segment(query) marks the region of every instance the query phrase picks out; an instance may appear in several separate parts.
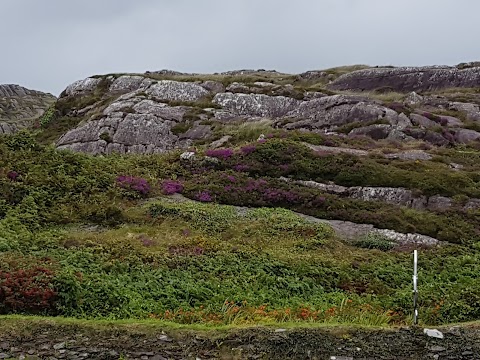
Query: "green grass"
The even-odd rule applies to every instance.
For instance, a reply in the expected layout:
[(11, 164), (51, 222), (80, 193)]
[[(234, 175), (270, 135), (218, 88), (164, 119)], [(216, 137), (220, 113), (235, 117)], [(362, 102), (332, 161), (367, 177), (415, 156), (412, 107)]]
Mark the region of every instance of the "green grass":
[[(34, 326), (41, 326), (44, 324), (63, 326), (81, 327), (88, 331), (88, 329), (103, 330), (121, 329), (148, 332), (152, 330), (177, 331), (175, 330), (213, 331), (223, 332), (235, 329), (258, 329), (258, 327), (273, 328), (278, 328), (279, 324), (265, 323), (260, 323), (255, 325), (243, 324), (229, 324), (225, 325), (211, 324), (181, 324), (174, 322), (150, 319), (141, 320), (137, 319), (115, 320), (91, 320), (60, 317), (31, 316), (19, 315), (0, 315), (1, 332), (12, 332), (19, 329)], [(341, 328), (370, 329), (389, 329), (393, 327), (389, 326), (375, 326), (354, 324), (319, 323), (311, 322), (286, 322), (281, 324), (282, 328), (288, 329), (307, 328), (311, 329), (320, 328), (333, 328), (337, 329)], [(475, 321), (464, 325), (473, 326), (478, 325)]]
[(215, 135), (219, 138), (223, 136), (228, 135), (233, 136), (229, 143), (236, 144), (243, 144), (249, 142), (256, 141), (261, 134), (265, 135), (277, 133), (278, 131), (273, 128), (273, 121), (271, 120), (265, 119), (260, 121), (250, 122), (239, 121), (235, 123), (221, 126), (218, 126)]

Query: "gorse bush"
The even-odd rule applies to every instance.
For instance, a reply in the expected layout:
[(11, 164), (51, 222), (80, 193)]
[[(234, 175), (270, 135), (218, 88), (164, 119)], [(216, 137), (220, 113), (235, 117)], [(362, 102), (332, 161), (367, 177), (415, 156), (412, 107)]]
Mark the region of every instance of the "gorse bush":
[(55, 120), (55, 105), (53, 105), (49, 107), (41, 117), (39, 121), (39, 125), (42, 127), (46, 127), (50, 122)]

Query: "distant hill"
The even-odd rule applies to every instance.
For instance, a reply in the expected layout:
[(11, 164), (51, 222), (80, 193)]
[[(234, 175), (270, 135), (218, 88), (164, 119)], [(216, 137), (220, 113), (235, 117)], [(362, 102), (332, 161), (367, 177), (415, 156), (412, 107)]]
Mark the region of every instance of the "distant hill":
[(55, 103), (56, 97), (50, 94), (28, 89), (18, 85), (9, 84), (5, 85), (0, 85), (0, 133), (12, 133), (20, 128), (33, 125), (35, 120), (41, 117), (48, 108)]

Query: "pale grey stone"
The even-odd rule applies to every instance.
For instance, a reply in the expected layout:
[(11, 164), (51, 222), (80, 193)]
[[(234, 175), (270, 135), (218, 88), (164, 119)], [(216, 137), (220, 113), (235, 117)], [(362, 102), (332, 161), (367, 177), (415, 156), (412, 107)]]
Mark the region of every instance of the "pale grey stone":
[(349, 154), (357, 156), (368, 156), (369, 152), (365, 150), (341, 147), (335, 147), (319, 145), (314, 145), (306, 143), (302, 143), (314, 151), (323, 152), (338, 153), (342, 153)]
[(440, 115), (441, 121), (446, 121), (446, 126), (451, 127), (460, 127), (464, 126), (464, 123), (462, 121), (455, 117), (443, 115)]
[(480, 199), (469, 199), (463, 208), (464, 211), (472, 210), (476, 210), (480, 209)]
[(86, 93), (92, 92), (98, 85), (101, 81), (101, 79), (99, 78), (87, 78), (85, 79), (76, 81), (70, 85), (65, 89), (64, 94), (67, 96), (74, 96), (83, 95)]
[(155, 115), (162, 118), (166, 120), (172, 120), (178, 122), (182, 120), (188, 108), (180, 106), (175, 107), (171, 107), (166, 104), (156, 102), (152, 100), (142, 100), (133, 106), (133, 109), (139, 114), (150, 114)]
[(0, 134), (12, 134), (23, 128), (31, 127), (36, 119), (39, 119), (44, 113), (57, 99), (53, 95), (25, 88), (18, 85), (9, 84), (7, 85), (0, 85)]
[(211, 136), (212, 134), (211, 126), (209, 125), (195, 125), (184, 133), (180, 135), (181, 140), (182, 139), (190, 139), (194, 140), (205, 139)]
[(171, 101), (190, 102), (197, 101), (207, 96), (211, 93), (201, 86), (197, 84), (186, 82), (181, 82), (169, 80), (163, 80), (150, 86), (146, 91), (146, 93), (160, 101)]
[(456, 102), (452, 102), (447, 106), (451, 110), (458, 111), (462, 112), (466, 114), (468, 120), (476, 121), (480, 121), (480, 105), (469, 103)]
[(413, 124), (424, 128), (432, 128), (437, 127), (440, 125), (434, 121), (429, 119), (426, 117), (422, 115), (414, 113), (410, 114), (410, 118)]
[(424, 100), (423, 96), (419, 95), (414, 91), (410, 93), (409, 94), (405, 100), (404, 103), (411, 106), (420, 105), (423, 101)]
[(222, 93), (215, 95), (213, 102), (219, 105), (233, 117), (243, 116), (265, 118), (270, 118), (272, 119), (282, 117), (286, 115), (302, 103), (294, 99), (282, 96), (271, 96), (259, 94)]
[(153, 80), (140, 76), (125, 75), (117, 78), (113, 81), (109, 88), (109, 92), (131, 92), (135, 90), (140, 90), (138, 89), (144, 90), (153, 83)]
[(395, 128), (393, 126), (385, 124), (376, 124), (354, 129), (348, 133), (351, 136), (356, 136), (361, 135), (368, 136), (375, 140), (386, 139)]
[(391, 159), (412, 160), (422, 160), (427, 161), (432, 159), (432, 155), (429, 154), (423, 150), (408, 150), (400, 152), (391, 154), (386, 154), (385, 157)]
[(54, 349), (57, 350), (64, 349), (66, 345), (66, 343), (64, 342), (60, 342), (62, 343), (58, 343), (53, 346)]
[(223, 146), (233, 137), (229, 135), (226, 135), (217, 140), (212, 142), (210, 145), (210, 148), (214, 149), (219, 148)]
[(214, 81), (212, 81), (208, 80), (210, 81), (205, 81), (199, 85), (201, 86), (211, 93), (213, 94), (222, 93), (226, 91), (225, 87), (222, 83)]
[(366, 122), (383, 120), (393, 125), (397, 125), (406, 119), (402, 118), (401, 120), (396, 112), (362, 96), (344, 95), (334, 95), (301, 102), (290, 112), (285, 117), (299, 119), (284, 126), (288, 129), (304, 129), (311, 130), (328, 128), (333, 129), (352, 122)]
[(438, 339), (443, 339), (444, 337), (443, 333), (436, 329), (429, 329), (425, 328), (424, 330), (424, 334), (425, 334), (429, 337), (440, 338)]
[(474, 130), (466, 129), (459, 129), (455, 131), (454, 139), (459, 143), (466, 144), (467, 144), (474, 141), (480, 140), (480, 133)]
[(402, 113), (397, 116), (394, 116), (392, 121), (392, 125), (394, 125), (398, 128), (396, 129), (402, 130), (413, 125), (409, 118), (404, 114)]
[(180, 159), (183, 160), (187, 161), (191, 161), (195, 160), (195, 152), (185, 152), (180, 155)]

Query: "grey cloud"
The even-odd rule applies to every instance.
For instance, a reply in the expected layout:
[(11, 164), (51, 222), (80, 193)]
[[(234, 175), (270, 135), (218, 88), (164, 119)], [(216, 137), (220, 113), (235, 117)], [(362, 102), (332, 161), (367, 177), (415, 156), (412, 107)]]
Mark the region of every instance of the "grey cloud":
[(374, 65), (409, 65), (450, 64), (479, 59), (477, 16), (480, 12), (480, 2), (472, 0), (317, 0), (134, 0), (0, 0), (0, 33), (2, 37), (0, 68), (0, 83), (13, 83), (57, 94), (73, 81), (95, 74), (118, 72), (141, 72), (165, 68), (194, 72), (215, 72), (241, 68), (265, 68), (294, 73), (312, 69), (359, 63)]

